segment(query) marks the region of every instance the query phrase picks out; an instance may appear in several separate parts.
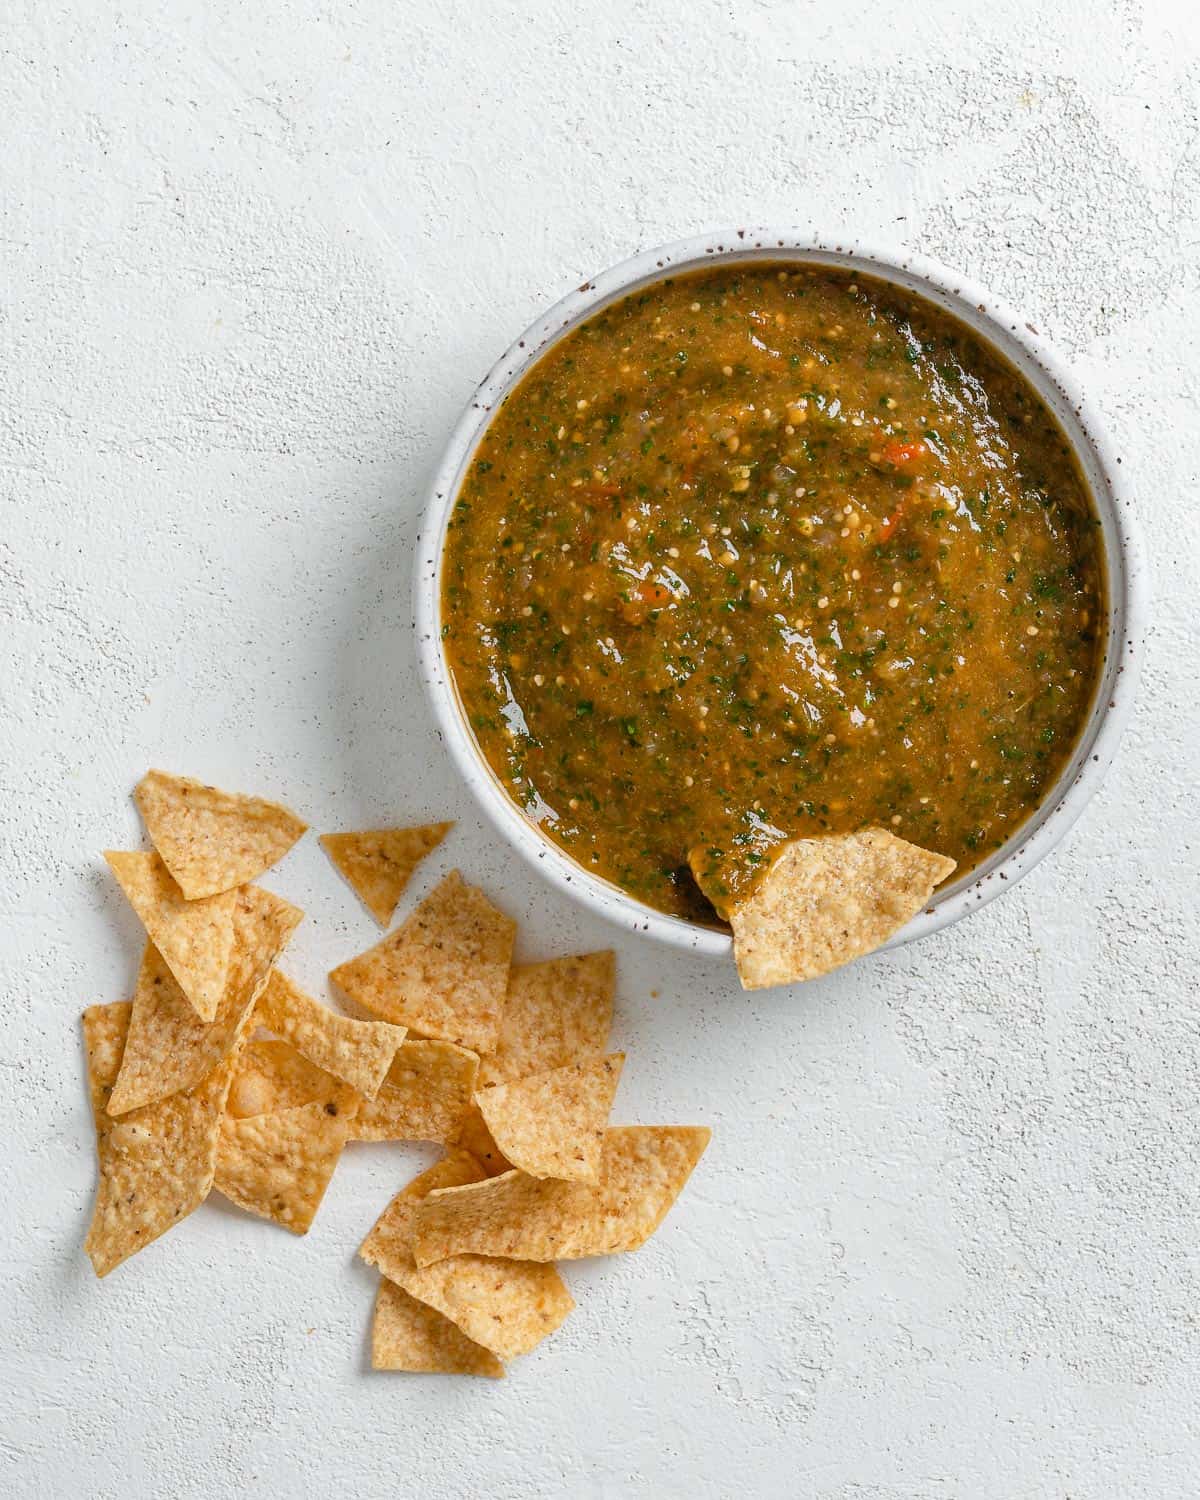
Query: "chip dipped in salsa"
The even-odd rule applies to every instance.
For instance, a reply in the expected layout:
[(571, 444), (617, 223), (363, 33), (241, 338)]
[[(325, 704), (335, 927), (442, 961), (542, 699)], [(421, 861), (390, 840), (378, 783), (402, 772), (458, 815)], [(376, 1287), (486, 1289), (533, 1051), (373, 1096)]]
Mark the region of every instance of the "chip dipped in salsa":
[(661, 911), (708, 923), (746, 896), (785, 840), (880, 825), (971, 870), (1018, 829), (1055, 783), (1086, 718), (1099, 669), (1106, 597), (1097, 517), (1067, 440), (1040, 396), (1000, 354), (950, 314), (890, 283), (821, 266), (755, 262), (665, 279), (606, 307), (553, 345), (498, 408), (473, 457), (450, 518), (443, 565), (442, 634), (455, 683), (481, 752), (525, 814), (581, 864)]

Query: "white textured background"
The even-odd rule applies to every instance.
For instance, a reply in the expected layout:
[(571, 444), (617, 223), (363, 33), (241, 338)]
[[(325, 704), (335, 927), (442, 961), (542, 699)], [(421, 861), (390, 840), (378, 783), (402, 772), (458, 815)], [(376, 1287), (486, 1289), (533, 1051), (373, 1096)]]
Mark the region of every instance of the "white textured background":
[[(933, 0), (864, 4), (683, 0), (535, 4), (164, 0), (14, 3), (0, 32), (0, 517), (3, 1086), (0, 1493), (18, 1497), (384, 1496), (811, 1497), (815, 1500), (1160, 1500), (1200, 1493), (1197, 714), (1200, 13), (1192, 0)], [(992, 285), (1060, 343), (1105, 411), (1142, 515), (1157, 577), (1154, 632), (1137, 718), (1107, 785), (1065, 847), (1008, 896), (941, 936), (796, 991), (745, 998), (727, 972), (623, 939), (616, 1041), (630, 1050), (618, 1117), (712, 1122), (715, 1142), (661, 1235), (637, 1256), (567, 1268), (579, 1312), (502, 1384), (369, 1375), (364, 1354), (373, 1283), (352, 1252), (381, 1205), (425, 1155), (387, 1146), (350, 1152), (306, 1241), (213, 1204), (100, 1285), (81, 1252), (94, 1178), (77, 1014), (131, 991), (139, 929), (97, 856), (139, 837), (128, 790), (149, 762), (286, 798), (319, 828), (456, 813), (462, 824), (418, 884), (458, 861), (521, 917), (526, 957), (613, 940), (499, 847), (438, 755), (413, 669), (407, 594), (414, 517), (430, 467), (475, 379), (546, 302), (630, 251), (713, 224), (788, 221), (908, 243)], [(309, 985), (375, 935), (310, 838), (269, 883), (308, 909), (289, 967)]]

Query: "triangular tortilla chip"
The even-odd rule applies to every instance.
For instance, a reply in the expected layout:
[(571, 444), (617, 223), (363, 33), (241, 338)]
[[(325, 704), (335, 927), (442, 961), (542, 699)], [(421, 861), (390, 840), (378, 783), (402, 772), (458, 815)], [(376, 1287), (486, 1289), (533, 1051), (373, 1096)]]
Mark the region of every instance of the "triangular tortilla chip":
[(546, 1262), (636, 1249), (654, 1232), (674, 1202), (709, 1141), (711, 1132), (705, 1127), (625, 1126), (606, 1131), (598, 1184), (535, 1179), (518, 1170), (468, 1186), (436, 1190), (420, 1203), (414, 1219), (413, 1253), (420, 1267), (466, 1253)]
[(480, 1085), (485, 1086), (529, 1076), (605, 1053), (612, 1019), (615, 967), (614, 952), (606, 950), (512, 968), (494, 1052), (481, 1061)]
[(332, 862), (379, 923), (386, 928), (392, 919), (397, 904), (417, 864), (442, 841), (454, 823), (442, 822), (428, 825), (320, 835), (320, 841)]
[(108, 1113), (107, 1102), (120, 1065), (133, 1007), (128, 1002), (91, 1007), (83, 1016), (89, 1083), (97, 1137), (99, 1179), (94, 1212), (84, 1247), (100, 1277), (188, 1216), (206, 1197), (213, 1181), (222, 1117), (233, 1068), (233, 1058), (226, 1059), (194, 1087), (117, 1119)]
[(311, 1225), (342, 1152), (357, 1101), (354, 1091), (340, 1084), (338, 1098), (315, 1102), (276, 1113), (255, 1115), (237, 1120), (227, 1114), (221, 1126), (214, 1186), (239, 1207), (275, 1222), (297, 1234), (304, 1234)]
[(414, 1271), (404, 1276), (398, 1284), (417, 1300), (435, 1308), (459, 1327), (470, 1339), (488, 1348), (500, 1359), (511, 1359), (529, 1352), (559, 1327), (576, 1303), (553, 1264), (463, 1254)]
[(397, 930), (374, 947), (333, 970), (330, 977), (354, 1001), (387, 1020), (405, 1026), (421, 1037), (450, 1041), (482, 1053), (494, 1047), (506, 989), (516, 923), (494, 907), (480, 890), (464, 882), (457, 871), (452, 871)]
[(157, 852), (105, 851), (105, 858), (133, 907), (200, 1020), (212, 1021), (222, 996), (233, 937), (232, 916), (237, 893), (231, 891), (199, 901), (187, 901)]
[(955, 869), (955, 860), (917, 847), (883, 829), (869, 828), (856, 833), (795, 840), (786, 844), (749, 898), (730, 912), (735, 959), (743, 988), (750, 990), (815, 978), (876, 949), (922, 909), (935, 887)]
[(453, 1140), (470, 1105), (477, 1078), (479, 1059), (475, 1053), (450, 1043), (438, 1041), (406, 1041), (399, 1047), (376, 1097), (361, 1104), (350, 1133), (357, 1140), (422, 1140), (446, 1142)]
[(365, 1262), (376, 1267), (395, 1282), (417, 1269), (412, 1253), (413, 1227), (418, 1204), (429, 1192), (440, 1188), (461, 1186), (484, 1180), (486, 1175), (478, 1162), (465, 1150), (451, 1150), (440, 1160), (413, 1179), (393, 1197), (361, 1245), (358, 1254)]
[(502, 1378), (505, 1372), (502, 1363), (490, 1352), (471, 1340), (456, 1326), (433, 1308), (419, 1302), (393, 1283), (382, 1277), (378, 1288), (372, 1327), (372, 1365), (375, 1370), (393, 1370), (423, 1373), (446, 1373)]
[(366, 1099), (374, 1098), (405, 1036), (405, 1028), (380, 1021), (364, 1021), (341, 1015), (307, 995), (292, 981), (275, 968), (256, 1006), (256, 1022), (290, 1043), (323, 1070), (351, 1085)]
[(346, 1097), (346, 1085), (305, 1057), (285, 1040), (257, 1039), (244, 1044), (240, 1050), (225, 1111), (236, 1120), (256, 1115), (279, 1113), (315, 1102), (340, 1104)]
[(474, 1097), (494, 1141), (512, 1166), (534, 1177), (589, 1182), (598, 1180), (604, 1134), (625, 1057), (618, 1052), (607, 1057), (588, 1060), (480, 1091)]
[(196, 1084), (229, 1053), (247, 1026), (256, 1001), (274, 963), (304, 913), (262, 887), (249, 886), (237, 892), (233, 916), (234, 939), (223, 997), (212, 1024), (203, 1023), (196, 1015), (152, 943), (145, 949), (133, 1004), (133, 1016), (120, 1073), (109, 1104), (110, 1113), (122, 1113)]
[(453, 1144), (469, 1152), (481, 1164), (487, 1176), (495, 1176), (512, 1169), (512, 1164), (504, 1157), (489, 1130), (477, 1105), (472, 1103), (460, 1121), (453, 1138)]
[(465, 1152), (454, 1152), (414, 1180), (390, 1203), (359, 1250), (361, 1258), (379, 1268), (387, 1278), (452, 1320), (466, 1335), (504, 1359), (528, 1352), (560, 1324), (575, 1304), (556, 1270), (549, 1265), (468, 1255), (442, 1261), (423, 1270), (417, 1268), (410, 1252), (414, 1214), (424, 1195), (434, 1189), (477, 1181), (483, 1170)]
[(280, 859), (306, 830), (307, 825), (286, 808), (258, 798), (228, 793), (194, 780), (151, 769), (133, 793), (153, 843), (188, 901), (226, 891), (250, 882)]

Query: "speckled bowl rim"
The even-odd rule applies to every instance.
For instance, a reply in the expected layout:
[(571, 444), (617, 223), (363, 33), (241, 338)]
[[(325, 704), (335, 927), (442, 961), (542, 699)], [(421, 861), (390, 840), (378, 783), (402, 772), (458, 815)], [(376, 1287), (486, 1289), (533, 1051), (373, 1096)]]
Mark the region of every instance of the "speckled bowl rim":
[(1021, 879), (1064, 837), (1102, 782), (1132, 708), (1141, 663), (1148, 596), (1146, 564), (1136, 515), (1121, 483), (1121, 458), (1111, 448), (1097, 413), (1063, 360), (1030, 322), (992, 293), (931, 259), (896, 248), (799, 229), (746, 229), (714, 231), (639, 253), (577, 287), (529, 326), (485, 376), (453, 431), (432, 478), (414, 560), (414, 627), (419, 665), (441, 736), (471, 790), (498, 830), (530, 864), (581, 904), (625, 928), (700, 954), (724, 955), (732, 949), (729, 935), (655, 910), (580, 865), (524, 817), (478, 749), (463, 712), (442, 648), (440, 629), (441, 560), (448, 518), (475, 449), (499, 404), (554, 341), (602, 307), (653, 281), (718, 264), (758, 260), (796, 260), (860, 270), (915, 292), (955, 315), (1002, 352), (1025, 375), (1056, 414), (1090, 484), (1102, 526), (1109, 598), (1108, 633), (1101, 679), (1076, 752), (1039, 808), (977, 871), (945, 887), (885, 948), (915, 941), (963, 917)]

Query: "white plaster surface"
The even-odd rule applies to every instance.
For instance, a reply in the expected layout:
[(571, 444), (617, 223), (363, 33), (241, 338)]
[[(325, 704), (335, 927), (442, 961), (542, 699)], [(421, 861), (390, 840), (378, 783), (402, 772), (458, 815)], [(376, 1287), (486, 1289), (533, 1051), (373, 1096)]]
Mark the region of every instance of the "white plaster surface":
[[(1190, 0), (916, 0), (913, 4), (606, 0), (606, 4), (269, 0), (15, 3), (0, 34), (0, 690), (2, 1112), (0, 1494), (17, 1497), (391, 1496), (798, 1497), (815, 1500), (1157, 1500), (1200, 1494), (1197, 834), (1200, 385), (1200, 12)], [(638, 1255), (566, 1268), (580, 1307), (559, 1333), (500, 1384), (370, 1375), (365, 1359), (373, 1280), (352, 1253), (380, 1206), (427, 1153), (382, 1145), (349, 1152), (305, 1241), (213, 1203), (101, 1284), (81, 1252), (95, 1171), (76, 1018), (84, 1005), (129, 994), (140, 936), (97, 851), (139, 839), (129, 788), (150, 762), (288, 799), (319, 829), (433, 815), (462, 819), (416, 891), (457, 861), (520, 916), (526, 957), (612, 940), (499, 846), (440, 757), (413, 670), (407, 589), (416, 509), (428, 471), (475, 379), (547, 301), (632, 250), (716, 223), (791, 221), (910, 244), (990, 284), (1060, 342), (1109, 417), (1157, 574), (1154, 626), (1137, 717), (1110, 779), (1065, 846), (1018, 888), (947, 933), (795, 991), (744, 997), (725, 969), (622, 938), (616, 1041), (629, 1052), (618, 1117), (711, 1122), (712, 1148), (660, 1236)], [(374, 933), (310, 838), (268, 882), (308, 910), (289, 968), (311, 986)]]

